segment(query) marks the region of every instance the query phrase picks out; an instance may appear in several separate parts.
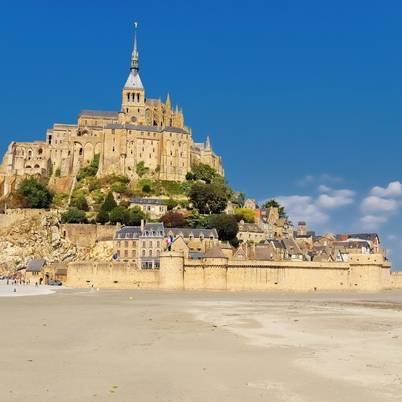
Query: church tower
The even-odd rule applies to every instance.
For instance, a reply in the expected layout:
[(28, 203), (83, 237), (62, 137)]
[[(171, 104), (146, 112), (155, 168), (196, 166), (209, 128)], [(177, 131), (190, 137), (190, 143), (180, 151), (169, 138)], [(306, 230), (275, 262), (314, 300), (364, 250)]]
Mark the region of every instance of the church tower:
[(130, 72), (122, 92), (122, 112), (126, 114), (125, 118), (126, 122), (137, 125), (145, 125), (145, 92), (139, 73), (139, 54), (137, 48), (137, 40), (136, 33), (137, 23), (135, 23), (134, 42), (133, 53), (132, 51)]

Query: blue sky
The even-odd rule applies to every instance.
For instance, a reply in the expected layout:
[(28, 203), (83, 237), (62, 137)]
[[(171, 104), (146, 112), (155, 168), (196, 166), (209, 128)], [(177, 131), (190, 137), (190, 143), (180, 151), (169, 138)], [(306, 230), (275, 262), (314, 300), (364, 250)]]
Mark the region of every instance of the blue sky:
[(280, 197), (294, 220), (306, 219), (313, 230), (334, 232), (363, 231), (378, 231), (396, 266), (402, 268), (402, 135), (402, 3), (395, 1), (223, 1), (47, 1), (2, 1), (0, 16), (0, 93), (2, 109), (0, 128), (0, 152), (4, 151), (11, 140), (23, 141), (44, 138), (46, 129), (55, 122), (74, 123), (80, 109), (120, 110), (120, 90), (127, 76), (132, 42), (132, 21), (138, 20), (141, 77), (148, 96), (164, 98), (169, 90), (173, 102), (183, 106), (186, 120), (197, 140), (203, 140), (208, 133), (216, 151), (223, 156), (227, 177), (233, 186), (259, 201), (272, 197)]

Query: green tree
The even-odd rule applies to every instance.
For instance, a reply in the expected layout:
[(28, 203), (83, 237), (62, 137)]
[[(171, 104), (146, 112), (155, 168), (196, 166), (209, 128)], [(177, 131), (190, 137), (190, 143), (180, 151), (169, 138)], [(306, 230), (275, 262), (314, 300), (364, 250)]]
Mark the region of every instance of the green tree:
[(161, 217), (161, 222), (163, 222), (165, 226), (170, 228), (175, 227), (184, 227), (188, 224), (186, 224), (186, 220), (183, 214), (179, 212), (170, 211), (165, 214), (165, 215)]
[(133, 207), (128, 210), (129, 215), (128, 218), (128, 222), (127, 224), (131, 226), (138, 226), (141, 224), (141, 220), (147, 220), (147, 214), (142, 211), (140, 207)]
[(89, 206), (85, 196), (81, 195), (80, 195), (77, 197), (72, 199), (69, 205), (83, 211), (87, 211), (89, 210)]
[(216, 170), (211, 167), (207, 164), (199, 163), (192, 168), (192, 175), (188, 176), (190, 180), (201, 180), (205, 182), (206, 183), (211, 183), (216, 176), (218, 176)]
[(226, 207), (228, 199), (228, 195), (226, 187), (221, 185), (212, 183), (210, 184), (198, 183), (194, 183), (190, 191), (189, 195), (190, 199), (194, 206), (199, 212), (203, 214), (218, 213), (222, 212)]
[(147, 194), (151, 193), (152, 189), (150, 185), (149, 184), (145, 184), (142, 188), (142, 192), (147, 193)]
[(286, 218), (287, 216), (286, 211), (285, 213), (285, 208), (278, 203), (275, 199), (272, 199), (267, 201), (261, 206), (264, 208), (278, 208), (278, 212), (280, 217), (282, 218)]
[(119, 223), (124, 224), (128, 224), (129, 220), (129, 214), (128, 209), (122, 206), (117, 206), (110, 211), (109, 215), (109, 219), (110, 223), (114, 224)]
[(41, 183), (40, 181), (33, 177), (23, 179), (17, 191), (17, 196), (21, 197), (24, 207), (33, 208), (49, 208), (52, 203), (54, 194), (49, 190), (47, 186)]
[(117, 204), (113, 196), (113, 192), (109, 192), (106, 197), (102, 205), (101, 206), (101, 211), (109, 212), (115, 208), (116, 206), (117, 208)]
[(136, 172), (139, 177), (143, 177), (145, 175), (149, 172), (149, 168), (144, 165), (146, 164), (142, 161), (140, 161), (136, 166)]
[(256, 215), (254, 210), (249, 208), (235, 208), (234, 212), (235, 212), (236, 219), (239, 221), (243, 220), (245, 222), (250, 223), (254, 223), (255, 221), (255, 215)]
[(61, 222), (64, 223), (87, 223), (87, 220), (85, 212), (75, 207), (70, 207), (66, 212), (62, 214), (61, 218)]
[(96, 218), (96, 222), (102, 224), (107, 224), (105, 223), (109, 222), (109, 213), (107, 211), (101, 210), (100, 210), (97, 215)]
[(208, 219), (207, 224), (209, 228), (215, 228), (218, 233), (219, 239), (225, 241), (231, 241), (236, 238), (239, 229), (238, 224), (236, 219), (233, 215), (229, 215), (222, 213), (224, 214), (219, 214), (211, 215)]
[(178, 202), (175, 200), (170, 198), (170, 199), (167, 200), (166, 203), (168, 211), (173, 210), (176, 206), (177, 208)]

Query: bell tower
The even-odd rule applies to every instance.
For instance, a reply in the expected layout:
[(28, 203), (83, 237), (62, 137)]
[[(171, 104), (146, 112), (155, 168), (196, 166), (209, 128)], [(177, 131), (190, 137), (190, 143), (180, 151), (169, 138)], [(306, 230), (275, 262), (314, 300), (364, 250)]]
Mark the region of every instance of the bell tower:
[(145, 92), (139, 73), (139, 54), (137, 48), (137, 30), (138, 22), (133, 23), (135, 27), (134, 36), (134, 45), (131, 60), (130, 72), (122, 92), (122, 112), (125, 113), (125, 121), (130, 124), (141, 125), (145, 124)]

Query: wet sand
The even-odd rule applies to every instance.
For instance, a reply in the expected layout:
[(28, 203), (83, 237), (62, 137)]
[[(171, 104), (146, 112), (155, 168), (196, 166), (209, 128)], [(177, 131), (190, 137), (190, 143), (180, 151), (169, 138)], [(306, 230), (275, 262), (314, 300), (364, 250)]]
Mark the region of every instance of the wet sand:
[(16, 401), (120, 401), (163, 402), (193, 401), (197, 402), (258, 401), (320, 402), (325, 401), (399, 401), (402, 394), (402, 292), (387, 292), (374, 294), (356, 293), (316, 293), (304, 294), (266, 293), (170, 292), (117, 290), (57, 289), (55, 294), (0, 299), (0, 398), (1, 402)]

